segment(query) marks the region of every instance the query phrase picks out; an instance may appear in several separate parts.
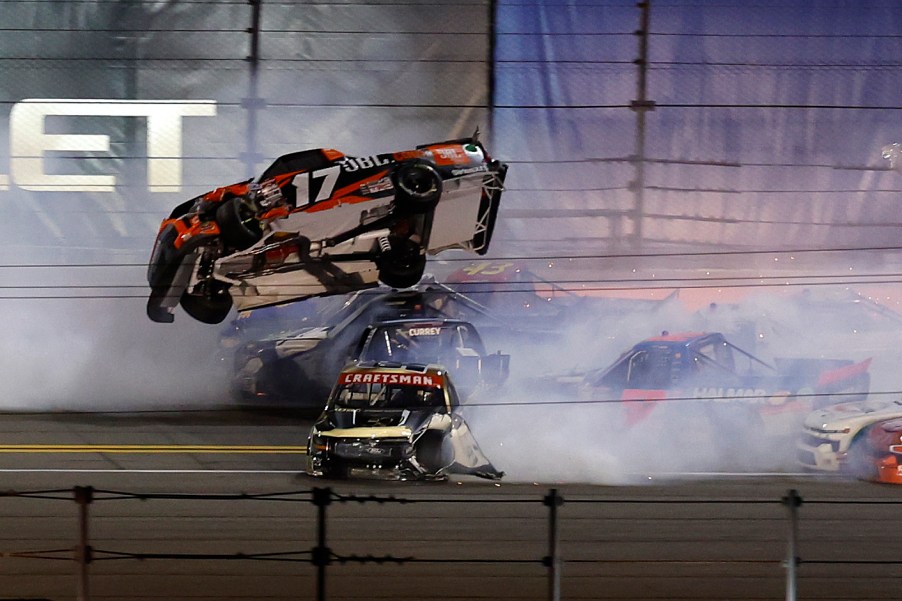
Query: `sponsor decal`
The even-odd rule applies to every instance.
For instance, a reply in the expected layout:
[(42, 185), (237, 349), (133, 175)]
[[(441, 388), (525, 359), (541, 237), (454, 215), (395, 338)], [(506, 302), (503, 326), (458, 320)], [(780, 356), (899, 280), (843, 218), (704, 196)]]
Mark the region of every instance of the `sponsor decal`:
[(423, 158), (423, 152), (419, 150), (409, 150), (407, 151), (401, 151), (393, 153), (393, 157), (396, 161), (400, 162), (409, 160), (414, 159)]
[(393, 187), (392, 183), (389, 177), (384, 177), (376, 181), (363, 184), (359, 187), (362, 194), (374, 194), (392, 189)]
[(694, 389), (692, 396), (699, 399), (710, 399), (714, 400), (727, 401), (738, 398), (748, 400), (755, 400), (760, 401), (767, 397), (767, 391), (763, 389), (739, 388), (707, 387), (698, 387)]
[(390, 373), (391, 372), (349, 372), (341, 375), (339, 382), (342, 384), (394, 384), (416, 386), (441, 386), (443, 383), (443, 378), (439, 376), (422, 374)]
[(468, 156), (464, 151), (462, 146), (443, 146), (430, 149), (433, 155), (434, 162), (438, 165), (446, 165), (463, 164), (469, 162)]
[(337, 162), (345, 172), (352, 172), (364, 169), (387, 165), (391, 162), (387, 157), (375, 155), (360, 157), (345, 157)]
[(408, 329), (408, 336), (412, 337), (423, 336), (436, 336), (441, 334), (442, 329), (439, 327), (417, 327)]
[(488, 171), (488, 167), (484, 165), (481, 165), (473, 167), (460, 169), (453, 169), (451, 172), (453, 176), (461, 176), (474, 173), (480, 172), (484, 172)]

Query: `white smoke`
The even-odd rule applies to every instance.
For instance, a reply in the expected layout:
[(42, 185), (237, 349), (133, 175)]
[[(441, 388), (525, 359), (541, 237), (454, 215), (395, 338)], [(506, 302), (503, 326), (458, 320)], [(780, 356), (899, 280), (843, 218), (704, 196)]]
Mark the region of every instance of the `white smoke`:
[(180, 313), (175, 324), (155, 324), (144, 316), (144, 299), (2, 300), (3, 336), (0, 341), (0, 410), (35, 411), (118, 411), (207, 407), (229, 404), (227, 364), (218, 357), (218, 328), (197, 323)]
[[(848, 359), (859, 361), (873, 357), (871, 392), (877, 394), (902, 389), (892, 342), (902, 334), (902, 322), (887, 309), (847, 292), (786, 295), (760, 290), (737, 303), (722, 303), (693, 311), (668, 302), (655, 309), (638, 303), (636, 311), (611, 314), (587, 311), (574, 320), (578, 325), (564, 338), (547, 345), (512, 348), (512, 378), (502, 393), (487, 399), (475, 399), (466, 417), (483, 451), (510, 482), (579, 482), (601, 484), (645, 483), (718, 474), (781, 473), (796, 472), (794, 444), (805, 412), (750, 419), (741, 404), (703, 404), (674, 400), (658, 404), (645, 418), (630, 426), (626, 404), (576, 393), (576, 378), (564, 378), (561, 384), (536, 386), (536, 374), (566, 373), (606, 367), (638, 341), (665, 331), (721, 331), (738, 346), (771, 362), (774, 357)], [(517, 362), (523, 362), (529, 367), (517, 369)]]

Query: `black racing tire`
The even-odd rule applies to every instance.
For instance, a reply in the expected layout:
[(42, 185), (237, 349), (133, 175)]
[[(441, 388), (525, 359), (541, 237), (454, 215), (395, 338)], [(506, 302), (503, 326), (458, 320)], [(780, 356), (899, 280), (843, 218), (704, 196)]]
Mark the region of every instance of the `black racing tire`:
[(425, 432), (419, 439), (416, 444), (415, 451), (415, 456), (418, 463), (429, 472), (433, 474), (438, 472), (449, 464), (451, 460), (447, 449), (444, 443), (444, 437), (441, 432), (433, 430)]
[(402, 163), (391, 173), (391, 180), (395, 190), (395, 202), (402, 211), (418, 214), (428, 212), (435, 208), (441, 196), (443, 187), (441, 177), (435, 168), (430, 162), (423, 160), (415, 160)]
[(426, 265), (426, 256), (420, 250), (420, 246), (408, 239), (391, 241), (391, 250), (380, 255), (375, 261), (379, 271), (379, 280), (387, 286), (400, 289), (412, 287), (419, 283), (424, 273)]
[(245, 250), (257, 242), (262, 236), (262, 231), (253, 210), (238, 197), (232, 197), (222, 201), (216, 212), (216, 222), (220, 229), (221, 239), (227, 247), (239, 250)]
[(847, 453), (844, 471), (849, 475), (862, 480), (875, 480), (877, 475), (876, 458), (873, 450), (868, 442), (867, 437), (868, 428), (864, 428), (854, 436)]
[(185, 291), (180, 300), (180, 305), (186, 313), (198, 321), (208, 324), (218, 324), (223, 322), (230, 312), (232, 307), (232, 299), (226, 287), (218, 289), (213, 295), (192, 294)]

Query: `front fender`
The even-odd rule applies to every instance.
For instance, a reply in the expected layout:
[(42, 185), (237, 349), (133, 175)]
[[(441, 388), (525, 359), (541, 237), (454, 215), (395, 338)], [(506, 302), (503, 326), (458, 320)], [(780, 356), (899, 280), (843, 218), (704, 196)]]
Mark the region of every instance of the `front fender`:
[(153, 321), (161, 323), (170, 323), (174, 321), (173, 310), (178, 304), (189, 283), (194, 266), (200, 255), (197, 251), (200, 247), (210, 243), (218, 237), (219, 231), (215, 224), (210, 222), (196, 223), (186, 226), (183, 220), (174, 220), (164, 224), (158, 235), (148, 266), (147, 279), (151, 289), (147, 304), (147, 315)]
[(482, 451), (467, 424), (458, 414), (453, 417), (453, 426), (449, 437), (454, 455), (454, 463), (448, 467), (448, 472), (473, 475), (492, 480), (499, 480), (505, 474), (493, 465)]

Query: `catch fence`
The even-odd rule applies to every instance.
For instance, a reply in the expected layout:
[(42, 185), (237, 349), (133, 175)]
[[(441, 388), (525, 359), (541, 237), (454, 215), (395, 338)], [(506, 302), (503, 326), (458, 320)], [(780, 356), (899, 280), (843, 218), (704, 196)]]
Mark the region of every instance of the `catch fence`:
[[(285, 562), (310, 565), (315, 573), (308, 596), (323, 601), (330, 598), (330, 572), (338, 566), (370, 564), (392, 576), (403, 578), (404, 569), (419, 564), (491, 566), (499, 570), (517, 566), (540, 570), (547, 590), (542, 594), (533, 589), (533, 599), (561, 600), (563, 567), (601, 566), (610, 571), (613, 566), (664, 571), (686, 565), (760, 570), (769, 580), (785, 579), (785, 600), (798, 599), (798, 572), (800, 565), (892, 566), (897, 570), (902, 561), (804, 556), (805, 547), (799, 543), (799, 518), (804, 499), (794, 488), (778, 499), (700, 499), (564, 497), (555, 487), (540, 496), (494, 496), (479, 498), (461, 495), (427, 496), (360, 495), (340, 493), (328, 488), (257, 494), (192, 494), (136, 493), (77, 486), (72, 489), (3, 492), (0, 504), (12, 498), (75, 502), (78, 517), (73, 546), (34, 550), (1, 550), (0, 560), (26, 559), (70, 562), (75, 579), (77, 601), (92, 600), (91, 567), (106, 562), (173, 560), (190, 569), (189, 562)], [(314, 527), (312, 546), (278, 550), (216, 553), (163, 551), (135, 551), (103, 544), (96, 546), (92, 540), (92, 512), (99, 505), (116, 501), (162, 503), (177, 501), (198, 507), (199, 515), (210, 516), (202, 508), (213, 501), (241, 503), (249, 501), (288, 504), (288, 514), (304, 514)], [(429, 539), (429, 533), (419, 535), (426, 551), (410, 552), (408, 547), (398, 553), (373, 553), (370, 548), (382, 547), (375, 540), (359, 539), (365, 548), (363, 553), (347, 553), (348, 540), (331, 540), (330, 515), (338, 505), (371, 507), (365, 519), (373, 523), (384, 521), (385, 506), (429, 506), (427, 515), (447, 515), (449, 505), (463, 505), (464, 514), (474, 519), (488, 505), (539, 508), (545, 517), (519, 518), (521, 530), (531, 529), (533, 543), (544, 537), (544, 553), (535, 553), (541, 546), (527, 542), (495, 546), (490, 539), (492, 531), (475, 531), (476, 539), (462, 542), (467, 553), (444, 548)], [(775, 546), (745, 556), (735, 549), (721, 557), (691, 556), (655, 551), (644, 555), (631, 551), (617, 552), (631, 544), (630, 536), (613, 534), (603, 543), (595, 539), (579, 540), (592, 523), (611, 534), (615, 521), (628, 521), (623, 508), (633, 506), (653, 506), (665, 515), (678, 516), (691, 507), (703, 507), (706, 516), (719, 511), (734, 514), (739, 506), (755, 506), (769, 512), (776, 508), (781, 517), (770, 516), (772, 543), (782, 540), (783, 556), (774, 553)], [(670, 544), (700, 543), (714, 550), (716, 535), (703, 542), (691, 536), (692, 520), (687, 520), (684, 532), (669, 536)], [(562, 537), (571, 508), (592, 508), (591, 518)], [(851, 506), (856, 501), (812, 500), (808, 504)], [(902, 502), (891, 498), (867, 503), (899, 507)], [(733, 528), (737, 537), (743, 537), (741, 529)], [(404, 530), (406, 518), (396, 522)], [(436, 539), (447, 535), (435, 531)], [(148, 528), (158, 528), (152, 520)], [(497, 554), (485, 552), (496, 548)]]

